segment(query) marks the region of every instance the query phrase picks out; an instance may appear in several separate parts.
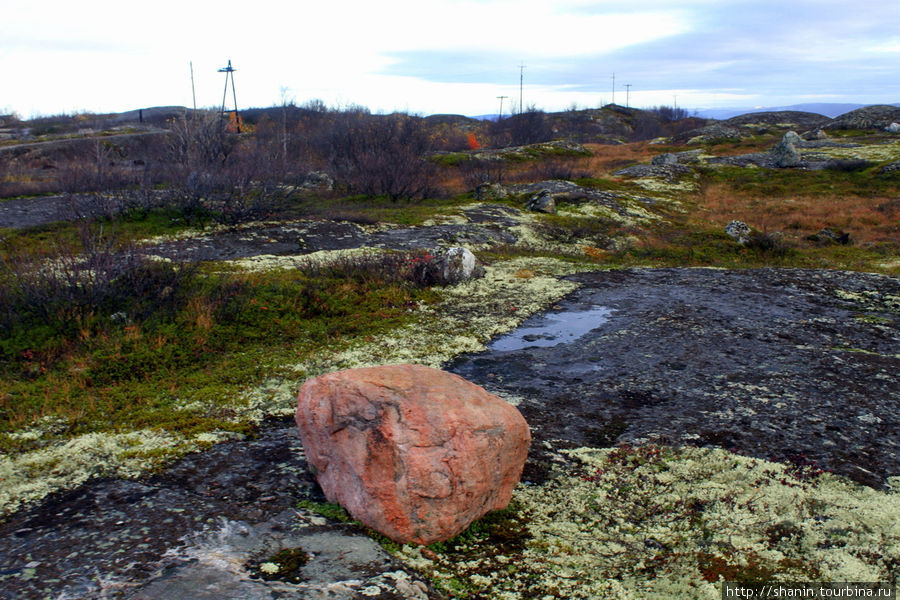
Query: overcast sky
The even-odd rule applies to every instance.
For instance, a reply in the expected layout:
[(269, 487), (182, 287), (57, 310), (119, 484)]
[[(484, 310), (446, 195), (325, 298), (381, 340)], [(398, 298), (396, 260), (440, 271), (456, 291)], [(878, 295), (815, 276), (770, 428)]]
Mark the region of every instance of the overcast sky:
[(626, 104), (626, 84), (630, 84), (629, 104), (637, 107), (664, 104), (693, 108), (773, 106), (810, 102), (900, 103), (900, 11), (895, 0), (636, 0), (602, 1), (580, 0), (328, 0), (216, 2), (157, 0), (137, 3), (118, 0), (4, 0), (0, 19), (0, 111), (15, 111), (25, 117), (77, 111), (114, 112), (152, 106), (192, 105), (190, 62), (194, 70), (197, 106), (221, 106), (226, 76), (216, 71), (232, 59), (239, 108), (321, 99), (330, 105), (362, 104), (376, 111), (477, 114), (496, 113), (505, 94), (504, 113), (519, 99), (520, 65), (524, 65), (524, 103), (548, 110), (598, 106), (613, 101)]

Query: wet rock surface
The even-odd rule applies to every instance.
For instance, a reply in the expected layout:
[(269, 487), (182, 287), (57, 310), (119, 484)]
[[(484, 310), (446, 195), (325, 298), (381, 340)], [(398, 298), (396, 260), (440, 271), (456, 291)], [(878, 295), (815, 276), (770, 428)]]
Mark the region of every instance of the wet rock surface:
[[(300, 514), (294, 508), (304, 498), (324, 501), (303, 456), (299, 435), (291, 421), (269, 422), (256, 439), (219, 444), (209, 451), (187, 456), (164, 473), (138, 481), (113, 479), (92, 482), (74, 491), (53, 496), (34, 509), (18, 513), (0, 527), (0, 599), (72, 598), (187, 599), (358, 598), (360, 590), (380, 588), (378, 598), (427, 598), (426, 586), (408, 573), (356, 525), (325, 525), (325, 520)], [(252, 568), (284, 548), (301, 548), (312, 557), (301, 569), (301, 582), (264, 581)]]
[[(514, 344), (460, 357), (447, 368), (497, 394), (520, 397), (519, 409), (532, 428), (533, 441), (522, 479), (538, 482), (547, 476), (554, 453), (567, 447), (649, 442), (720, 447), (751, 456), (787, 461), (810, 461), (872, 487), (884, 487), (886, 477), (900, 475), (897, 433), (900, 405), (900, 279), (886, 276), (848, 272), (791, 270), (634, 269), (573, 275), (583, 285), (547, 313), (526, 320), (522, 328), (535, 328)], [(99, 480), (16, 514), (0, 526), (0, 598), (218, 598), (380, 598), (436, 598), (419, 577), (395, 562), (356, 526), (327, 522), (293, 510), (300, 498), (323, 499), (303, 456), (299, 437), (291, 423), (282, 420), (263, 427), (257, 439), (223, 443), (206, 452), (188, 456), (162, 474), (134, 481)], [(284, 548), (301, 548), (314, 558), (301, 568), (301, 583), (258, 579), (253, 566)], [(597, 322), (569, 327), (567, 313), (589, 313)]]
[[(585, 286), (567, 297), (551, 313), (579, 313), (597, 307), (612, 309), (591, 332), (552, 347), (544, 344), (503, 351), (492, 350), (459, 358), (449, 369), (492, 390), (523, 398), (519, 408), (533, 429), (532, 455), (522, 478), (539, 480), (546, 475), (547, 448), (646, 442), (720, 447), (755, 457), (785, 461), (809, 460), (863, 484), (882, 487), (886, 477), (900, 474), (900, 442), (896, 439), (900, 391), (900, 280), (885, 276), (841, 272), (767, 269), (740, 271), (701, 269), (644, 269), (583, 274), (573, 277)], [(522, 326), (541, 325), (541, 317), (534, 317)]]

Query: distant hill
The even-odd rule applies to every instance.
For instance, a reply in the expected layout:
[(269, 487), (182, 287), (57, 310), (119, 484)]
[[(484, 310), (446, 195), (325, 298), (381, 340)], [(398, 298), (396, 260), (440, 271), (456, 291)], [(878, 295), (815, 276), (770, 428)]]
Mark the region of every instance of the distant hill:
[[(843, 103), (806, 103), (787, 106), (773, 107), (747, 108), (697, 109), (696, 113), (699, 117), (712, 119), (723, 120), (746, 114), (762, 112), (781, 112), (788, 111), (812, 113), (823, 115), (829, 118), (833, 118), (870, 105), (865, 104)], [(900, 106), (899, 103), (892, 106)]]

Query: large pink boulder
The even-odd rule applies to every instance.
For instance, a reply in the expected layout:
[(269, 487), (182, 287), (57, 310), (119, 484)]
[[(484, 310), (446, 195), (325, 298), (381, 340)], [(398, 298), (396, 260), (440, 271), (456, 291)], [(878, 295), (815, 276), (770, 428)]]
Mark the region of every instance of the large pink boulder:
[(505, 508), (521, 475), (530, 442), (530, 428), (516, 408), (478, 386), (454, 374), (418, 365), (396, 365), (346, 370), (324, 375), (308, 381), (300, 389), (296, 419), (306, 455), (328, 500), (342, 505), (355, 519), (398, 542), (426, 544), (449, 539), (489, 511)]

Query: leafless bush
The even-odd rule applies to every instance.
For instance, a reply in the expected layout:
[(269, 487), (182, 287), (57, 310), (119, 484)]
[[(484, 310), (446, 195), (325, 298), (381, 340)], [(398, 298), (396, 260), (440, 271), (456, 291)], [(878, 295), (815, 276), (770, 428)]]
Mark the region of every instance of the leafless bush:
[(434, 194), (436, 190), (436, 167), (424, 157), (431, 149), (430, 139), (420, 120), (406, 115), (373, 116), (359, 113), (346, 113), (335, 121), (327, 137), (330, 150), (329, 163), (338, 180), (344, 184), (350, 192), (371, 195), (386, 195), (393, 200), (422, 198)]
[(536, 162), (530, 169), (529, 175), (532, 180), (549, 180), (554, 179), (571, 180), (590, 177), (594, 174), (588, 169), (583, 166), (583, 161), (576, 157), (555, 157)]
[(759, 232), (755, 231), (750, 234), (748, 241), (745, 243), (745, 247), (774, 256), (785, 256), (790, 252), (790, 248), (781, 233), (777, 232)]
[(669, 123), (681, 120), (690, 117), (690, 113), (687, 109), (671, 106), (662, 105), (652, 107), (647, 110), (660, 118), (664, 123)]
[(659, 137), (665, 136), (666, 132), (659, 120), (650, 114), (642, 111), (636, 114), (632, 133), (630, 137), (632, 141), (640, 141), (652, 139)]
[(8, 330), (14, 326), (37, 322), (61, 332), (71, 332), (111, 318), (140, 321), (163, 312), (171, 313), (186, 298), (186, 288), (196, 272), (195, 265), (175, 265), (151, 260), (140, 254), (134, 246), (125, 245), (99, 227), (81, 221), (78, 228), (78, 242), (57, 240), (53, 251), (37, 255), (25, 253), (6, 246), (0, 254), (0, 328)]
[(285, 178), (285, 158), (280, 151), (281, 142), (275, 134), (270, 135), (264, 122), (262, 135), (241, 144), (236, 136), (228, 132), (225, 120), (213, 113), (196, 113), (173, 123), (169, 147), (169, 159), (180, 166), (173, 169), (170, 178), (170, 187), (166, 196), (168, 205), (180, 213), (189, 224), (212, 218), (229, 225), (267, 216), (278, 209), (289, 193), (283, 182)]
[(495, 122), (491, 128), (492, 146), (524, 145), (549, 141), (553, 135), (552, 129), (546, 119), (543, 111), (531, 106), (526, 111)]
[(224, 163), (235, 148), (238, 138), (227, 131), (227, 122), (215, 112), (196, 112), (170, 122), (169, 153), (171, 160), (192, 170), (205, 166)]
[(473, 189), (482, 184), (487, 183), (495, 183), (502, 184), (506, 175), (508, 168), (507, 160), (499, 160), (477, 159), (473, 158), (459, 163), (458, 167), (464, 183), (468, 189)]

